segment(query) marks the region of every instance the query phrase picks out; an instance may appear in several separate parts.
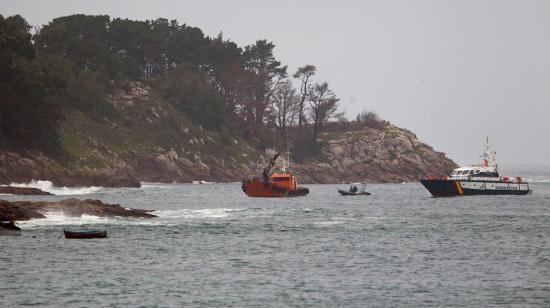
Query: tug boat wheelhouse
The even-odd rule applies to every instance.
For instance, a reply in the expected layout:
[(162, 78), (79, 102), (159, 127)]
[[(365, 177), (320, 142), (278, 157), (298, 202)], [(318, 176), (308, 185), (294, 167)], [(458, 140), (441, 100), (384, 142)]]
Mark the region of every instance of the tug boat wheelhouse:
[(495, 161), (495, 152), (491, 152), (489, 148), (489, 142), (487, 137), (484, 154), (482, 155), (483, 161), (481, 165), (475, 165), (468, 167), (463, 167), (455, 169), (450, 176), (442, 177), (429, 176), (420, 181), (429, 192), (435, 197), (439, 197), (463, 195), (524, 195), (530, 193), (529, 183), (526, 182), (522, 176), (514, 177), (500, 176), (498, 170), (498, 166)]
[(283, 169), (273, 172), (270, 177), (269, 174), (280, 154), (276, 153), (262, 172), (262, 179), (256, 178), (249, 180), (243, 180), (242, 185), (242, 190), (250, 197), (285, 197), (304, 196), (309, 193), (309, 189), (304, 187), (299, 187), (294, 175), (288, 171), (283, 160)]

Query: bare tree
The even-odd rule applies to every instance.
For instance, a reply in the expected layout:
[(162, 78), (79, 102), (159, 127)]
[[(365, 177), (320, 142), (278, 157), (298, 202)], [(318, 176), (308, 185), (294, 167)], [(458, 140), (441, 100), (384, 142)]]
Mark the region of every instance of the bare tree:
[(291, 81), (287, 79), (279, 84), (273, 94), (273, 102), (271, 109), (275, 124), (278, 128), (281, 134), (285, 139), (285, 149), (287, 144), (286, 136), (288, 127), (293, 125), (298, 115), (298, 98), (296, 94), (296, 90), (293, 86)]
[(309, 112), (313, 128), (312, 137), (315, 142), (319, 133), (325, 126), (328, 121), (332, 118), (339, 118), (344, 114), (338, 112), (338, 103), (340, 99), (336, 97), (333, 91), (329, 89), (328, 83), (324, 82), (324, 83), (313, 85), (308, 95), (308, 99), (310, 107)]
[(316, 72), (316, 67), (312, 65), (305, 65), (305, 66), (298, 68), (296, 72), (293, 76), (294, 78), (299, 79), (301, 83), (300, 87), (300, 91), (301, 97), (298, 106), (298, 126), (301, 127), (303, 123), (305, 123), (304, 109), (305, 103), (307, 99), (307, 96), (310, 90), (310, 79)]
[(365, 126), (380, 130), (384, 128), (385, 123), (379, 116), (376, 112), (372, 110), (367, 110), (365, 109), (357, 115), (357, 122), (360, 123), (364, 123)]

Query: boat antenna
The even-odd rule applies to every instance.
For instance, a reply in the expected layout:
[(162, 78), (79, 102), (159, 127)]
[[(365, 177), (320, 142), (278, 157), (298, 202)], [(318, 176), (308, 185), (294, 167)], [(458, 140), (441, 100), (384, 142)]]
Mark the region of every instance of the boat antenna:
[(489, 137), (486, 137), (486, 140), (484, 152), (481, 157), (483, 158), (483, 166), (485, 167), (494, 166), (496, 170), (497, 168), (498, 170), (498, 166), (496, 163), (496, 152), (491, 152), (490, 149)]
[(285, 130), (285, 152), (283, 152), (283, 167), (282, 171), (285, 172), (286, 172), (287, 168), (287, 162), (285, 158), (285, 154), (286, 154), (288, 161), (288, 167), (290, 170), (290, 154), (288, 144), (289, 146), (288, 139), (288, 130)]

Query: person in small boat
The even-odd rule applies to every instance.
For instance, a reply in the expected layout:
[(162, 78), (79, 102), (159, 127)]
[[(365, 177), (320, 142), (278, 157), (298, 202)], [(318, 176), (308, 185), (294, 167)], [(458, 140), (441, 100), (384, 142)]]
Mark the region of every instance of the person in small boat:
[(351, 185), (349, 191), (351, 193), (357, 193), (358, 189), (356, 185)]

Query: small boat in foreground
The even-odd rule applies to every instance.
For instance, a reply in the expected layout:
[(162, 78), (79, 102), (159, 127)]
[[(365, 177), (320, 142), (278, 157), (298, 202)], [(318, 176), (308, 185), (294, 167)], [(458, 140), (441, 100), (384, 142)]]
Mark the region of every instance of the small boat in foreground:
[(255, 178), (250, 180), (242, 180), (242, 191), (250, 197), (287, 197), (304, 196), (309, 193), (309, 189), (304, 187), (299, 187), (296, 180), (295, 176), (287, 170), (283, 160), (283, 168), (275, 172), (270, 176), (269, 174), (280, 154), (276, 153), (262, 172), (262, 179)]
[(351, 183), (350, 187), (347, 191), (345, 190), (338, 190), (339, 193), (343, 196), (352, 196), (367, 195), (371, 195), (370, 193), (366, 191), (366, 183), (362, 182), (364, 183)]
[(21, 235), (21, 228), (16, 225), (13, 221), (8, 221), (10, 222), (0, 222), (0, 235), (12, 235), (16, 236)]
[(83, 230), (75, 231), (63, 229), (64, 232), (65, 238), (72, 239), (80, 239), (101, 238), (106, 238), (107, 236), (107, 231), (93, 230)]
[(482, 156), (484, 162), (480, 165), (473, 165), (469, 167), (463, 167), (455, 169), (450, 176), (441, 177), (433, 176), (429, 176), (421, 180), (422, 185), (435, 197), (461, 196), (464, 195), (525, 195), (532, 192), (530, 189), (529, 184), (524, 178), (519, 176), (515, 177), (500, 176), (496, 162), (495, 153), (489, 150), (489, 141), (487, 137), (484, 154)]

